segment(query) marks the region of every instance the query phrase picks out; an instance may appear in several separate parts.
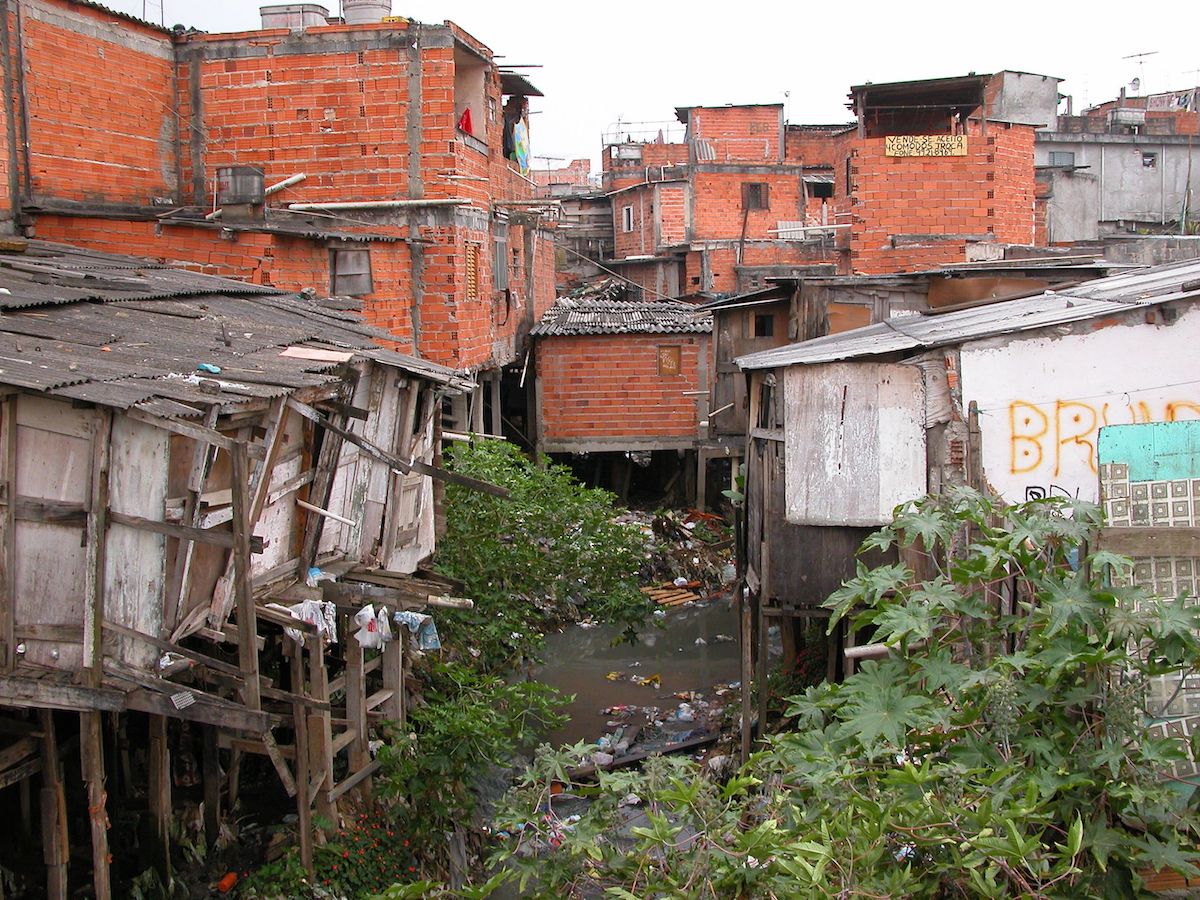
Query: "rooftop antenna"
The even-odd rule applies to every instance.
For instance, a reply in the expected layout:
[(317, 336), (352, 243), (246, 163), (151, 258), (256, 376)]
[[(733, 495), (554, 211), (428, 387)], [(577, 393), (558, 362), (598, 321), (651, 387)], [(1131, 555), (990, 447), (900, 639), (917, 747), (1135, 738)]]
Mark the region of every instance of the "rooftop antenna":
[(165, 0), (143, 0), (143, 6), (142, 19), (150, 22), (149, 15), (150, 8), (157, 5), (160, 19), (160, 25), (165, 26), (165, 15), (164, 4)]
[(1121, 57), (1124, 59), (1132, 59), (1136, 60), (1139, 67), (1139, 71), (1136, 88), (1134, 87), (1135, 92), (1140, 92), (1140, 88), (1145, 84), (1144, 75), (1144, 66), (1145, 58), (1149, 56), (1155, 55), (1160, 51), (1146, 51), (1148, 52), (1137, 53)]

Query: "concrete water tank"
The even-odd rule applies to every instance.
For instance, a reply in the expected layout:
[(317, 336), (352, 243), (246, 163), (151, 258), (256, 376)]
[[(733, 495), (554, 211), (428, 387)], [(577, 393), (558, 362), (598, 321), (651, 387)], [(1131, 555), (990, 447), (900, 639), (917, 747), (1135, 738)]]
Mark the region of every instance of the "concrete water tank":
[(302, 31), (310, 27), (326, 25), (330, 12), (325, 6), (308, 3), (292, 3), (269, 5), (260, 7), (262, 29), (287, 28), (294, 31)]
[(392, 15), (392, 0), (342, 0), (342, 14), (346, 24), (371, 24), (378, 23), (384, 18)]

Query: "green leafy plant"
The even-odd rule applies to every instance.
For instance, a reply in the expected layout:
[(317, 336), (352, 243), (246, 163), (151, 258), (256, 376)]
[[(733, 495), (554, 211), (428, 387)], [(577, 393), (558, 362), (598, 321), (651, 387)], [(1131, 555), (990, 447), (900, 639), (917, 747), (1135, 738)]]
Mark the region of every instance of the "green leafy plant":
[(432, 866), (444, 861), (446, 833), (469, 825), (477, 806), (472, 788), (486, 767), (507, 765), (516, 751), (532, 745), (539, 734), (566, 721), (558, 711), (569, 700), (549, 686), (538, 682), (506, 682), (497, 676), (482, 674), (458, 663), (435, 666), (424, 704), (411, 712), (407, 733), (395, 734), (379, 753), (382, 765), (377, 783), (378, 794), (395, 804), (397, 817), (425, 863)]
[(508, 488), (511, 497), (503, 499), (451, 484), (447, 489), (447, 532), (435, 564), (443, 574), (462, 580), (475, 604), (474, 610), (440, 615), (439, 626), (451, 641), (462, 644), (484, 669), (501, 669), (532, 656), (539, 647), (544, 630), (586, 613), (602, 621), (623, 625), (630, 632), (644, 621), (653, 607), (639, 591), (637, 574), (646, 557), (645, 540), (636, 528), (618, 523), (613, 494), (580, 486), (567, 468), (555, 465), (537, 466), (510, 444), (489, 440), (475, 445), (455, 444), (447, 464), (454, 470)]
[(897, 508), (894, 523), (873, 535), (864, 546), (905, 550), (905, 560), (921, 559), (928, 570), (921, 579), (904, 562), (865, 568), (828, 600), (834, 624), (846, 618), (884, 654), (838, 684), (822, 684), (790, 699), (794, 730), (773, 737), (728, 784), (717, 784), (692, 762), (662, 759), (644, 773), (601, 774), (598, 786), (575, 788), (593, 799), (577, 823), (556, 816), (547, 786), (565, 762), (545, 754), (511, 796), (499, 823), (511, 837), (498, 853), (537, 897), (606, 890), (610, 896), (1133, 897), (1142, 891), (1140, 872), (1161, 868), (1197, 876), (1195, 785), (1171, 774), (1189, 752), (1185, 739), (1153, 735), (1146, 725), (1162, 709), (1146, 707), (1147, 687), (1158, 676), (1186, 676), (1200, 661), (1197, 608), (1111, 583), (1130, 563), (1105, 552), (1079, 557), (1100, 521), (1096, 507), (1052, 498), (1003, 509), (973, 492), (959, 490)]

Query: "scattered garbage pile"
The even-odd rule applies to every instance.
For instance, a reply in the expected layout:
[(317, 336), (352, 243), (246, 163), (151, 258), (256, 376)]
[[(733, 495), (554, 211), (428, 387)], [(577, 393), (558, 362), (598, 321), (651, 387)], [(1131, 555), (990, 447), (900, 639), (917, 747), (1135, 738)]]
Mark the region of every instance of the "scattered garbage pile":
[(660, 510), (655, 512), (630, 511), (623, 514), (617, 521), (639, 527), (645, 536), (650, 550), (647, 561), (640, 574), (644, 593), (666, 608), (700, 600), (729, 590), (736, 576), (733, 555), (734, 542), (732, 528), (721, 516), (696, 510)]
[[(622, 704), (604, 708), (601, 712), (608, 717), (607, 732), (597, 738), (590, 765), (581, 766), (572, 773), (573, 778), (587, 777), (598, 769), (610, 769), (638, 762), (651, 754), (689, 752), (697, 759), (704, 757), (707, 748), (721, 740), (731, 720), (731, 711), (739, 697), (740, 681), (718, 685), (707, 693), (694, 690), (655, 695), (656, 703), (644, 705)], [(658, 675), (646, 675), (616, 671), (605, 676), (611, 681), (624, 681), (648, 687), (658, 687), (662, 682)]]

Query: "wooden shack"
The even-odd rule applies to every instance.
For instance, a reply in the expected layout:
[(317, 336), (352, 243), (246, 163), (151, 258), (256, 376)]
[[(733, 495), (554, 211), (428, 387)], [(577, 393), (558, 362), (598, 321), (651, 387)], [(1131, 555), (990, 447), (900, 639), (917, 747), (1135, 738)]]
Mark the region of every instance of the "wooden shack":
[[(1053, 494), (1097, 501), (1097, 442), (1101, 427), (1123, 423), (1200, 418), (1200, 397), (1195, 379), (1194, 348), (1200, 336), (1200, 263), (1186, 262), (1110, 276), (1014, 299), (946, 311), (932, 310), (737, 358), (748, 379), (749, 419), (747, 444), (745, 566), (748, 595), (762, 617), (794, 622), (827, 617), (820, 604), (855, 571), (855, 552), (870, 531), (891, 521), (894, 505), (964, 483), (1012, 502)], [(830, 648), (829, 677), (843, 672), (843, 649), (856, 639), (844, 629)]]
[[(420, 569), (435, 548), (437, 479), (454, 477), (438, 468), (442, 398), (473, 387), (453, 371), (386, 349), (386, 334), (365, 326), (337, 303), (60, 245), (10, 240), (0, 256), (0, 785), (0, 801), (21, 812), (19, 830), (40, 831), (49, 897), (69, 894), (67, 821), (90, 816), (92, 879), (97, 897), (110, 897), (109, 802), (143, 790), (156, 841), (155, 863), (165, 870), (172, 803), (171, 754), (189, 735), (201, 758), (205, 829), (211, 839), (237, 798), (240, 761), (249, 753), (266, 755), (296, 803), (304, 861), (311, 865), (313, 809), (335, 821), (339, 797), (368, 784), (375, 767), (367, 742), (373, 722), (404, 718), (403, 638), (364, 654), (349, 620), (366, 602), (411, 609), (450, 601), (453, 586)], [(86, 786), (87, 808), (67, 808), (63, 765), (78, 753)], [(322, 623), (297, 618), (289, 607), (309, 600), (337, 630), (334, 644)], [(106, 758), (106, 748), (126, 746), (144, 736), (137, 753)]]

